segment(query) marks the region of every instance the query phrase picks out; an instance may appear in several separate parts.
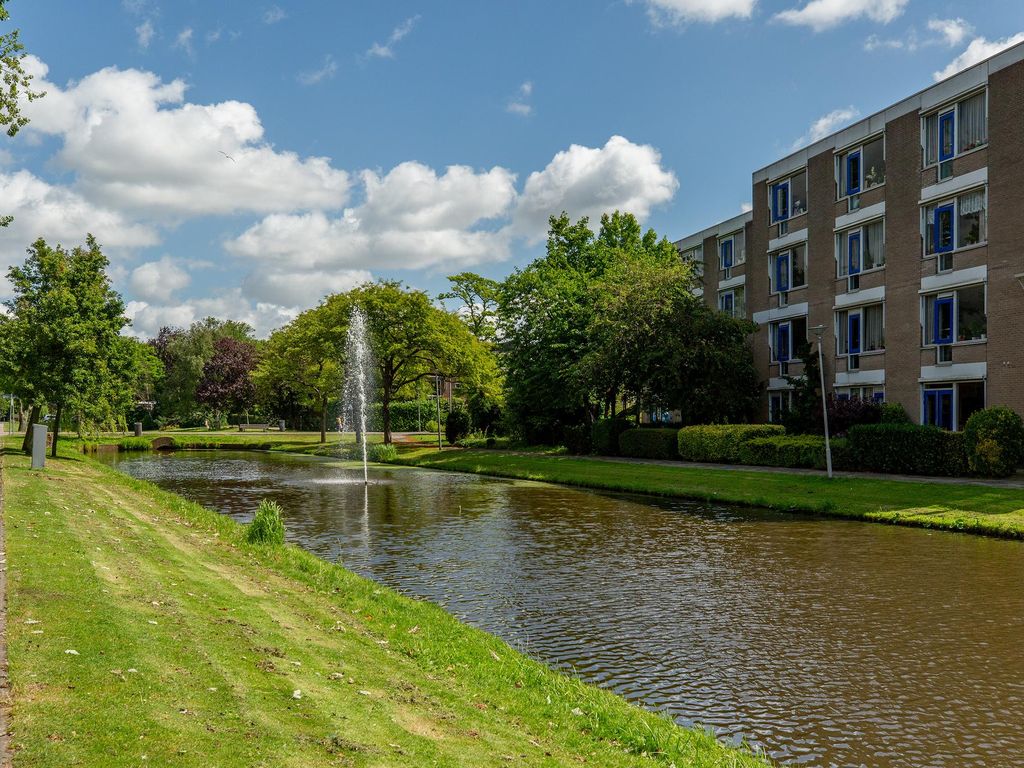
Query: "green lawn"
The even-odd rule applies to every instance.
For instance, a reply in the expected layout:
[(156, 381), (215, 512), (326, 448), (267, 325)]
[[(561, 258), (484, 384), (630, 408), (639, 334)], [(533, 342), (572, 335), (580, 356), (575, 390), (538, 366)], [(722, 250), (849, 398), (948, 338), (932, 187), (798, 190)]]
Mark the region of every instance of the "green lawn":
[(235, 522), (80, 456), (68, 454), (33, 473), (25, 457), (6, 452), (3, 471), (8, 577), (8, 646), (13, 701), (10, 726), (16, 766), (411, 766), (765, 766), (755, 756), (724, 748), (706, 734), (682, 729), (609, 693), (552, 672), (489, 635), (463, 625), (436, 606), (408, 599), (293, 547), (268, 549), (245, 546)]
[(421, 449), (402, 452), (396, 463), (513, 478), (537, 480), (599, 489), (643, 493), (815, 513), (1024, 539), (1024, 491), (969, 484), (969, 480), (950, 485), (865, 478), (837, 478), (757, 471), (731, 470), (620, 462), (561, 455), (542, 455), (490, 450), (444, 451)]

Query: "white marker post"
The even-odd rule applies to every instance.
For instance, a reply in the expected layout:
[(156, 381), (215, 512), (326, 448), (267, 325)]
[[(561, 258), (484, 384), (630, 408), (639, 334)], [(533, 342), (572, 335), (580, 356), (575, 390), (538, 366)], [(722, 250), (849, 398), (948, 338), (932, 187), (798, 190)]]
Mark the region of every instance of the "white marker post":
[(47, 439), (48, 429), (46, 425), (34, 424), (32, 438), (32, 469), (43, 469), (45, 466), (45, 459), (47, 444)]

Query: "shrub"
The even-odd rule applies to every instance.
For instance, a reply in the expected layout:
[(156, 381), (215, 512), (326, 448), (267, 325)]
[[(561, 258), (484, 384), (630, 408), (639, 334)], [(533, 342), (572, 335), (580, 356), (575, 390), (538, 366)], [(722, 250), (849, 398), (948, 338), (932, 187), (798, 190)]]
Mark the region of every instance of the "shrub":
[(641, 458), (671, 460), (679, 460), (677, 437), (679, 430), (667, 428), (646, 428), (629, 430), (621, 434), (619, 440), (619, 446), (621, 455), (633, 458)]
[(433, 419), (431, 419), (424, 424), (424, 431), (430, 433), (438, 433), (439, 425), (437, 421)]
[(448, 443), (452, 445), (468, 435), (470, 428), (470, 417), (468, 411), (461, 409), (453, 409), (447, 416), (445, 423), (445, 436)]
[(1024, 461), (1024, 420), (1009, 407), (993, 407), (978, 411), (969, 418), (964, 428), (963, 437), (970, 473), (988, 477), (1006, 477), (1013, 474)]
[(617, 418), (613, 419), (604, 419), (594, 422), (592, 426), (592, 450), (596, 455), (614, 456), (619, 454), (619, 447), (620, 437), (623, 432), (634, 429), (635, 425), (624, 419)]
[(585, 424), (567, 427), (563, 430), (563, 441), (569, 453), (576, 455), (586, 455), (591, 453), (592, 449), (592, 430), (590, 425)]
[(951, 476), (964, 476), (967, 471), (967, 458), (962, 434), (944, 431), (940, 427), (885, 423), (874, 425), (861, 425), (850, 428), (849, 435), (850, 458), (858, 470), (885, 473)]
[(375, 443), (368, 446), (368, 460), (380, 463), (387, 463), (395, 460), (398, 456), (398, 449), (392, 444)]
[[(404, 401), (392, 401), (389, 406), (390, 425), (393, 432), (414, 432), (423, 427), (429, 419), (436, 419), (436, 403), (432, 400), (423, 399)], [(368, 415), (368, 431), (379, 431), (383, 429), (381, 403), (371, 403)], [(448, 409), (447, 400), (441, 399), (442, 419)]]
[(770, 437), (752, 438), (740, 444), (738, 450), (739, 463), (751, 465), (798, 468), (826, 468), (826, 459), (824, 437), (815, 435), (778, 435)]
[[(830, 433), (834, 435), (846, 435), (851, 427), (861, 424), (878, 424), (881, 420), (881, 403), (868, 399), (855, 398), (839, 399), (830, 395), (827, 400)], [(816, 433), (823, 430), (822, 426)]]
[(493, 449), (498, 448), (505, 449), (513, 447), (513, 442), (510, 438), (504, 437), (500, 437), (477, 435), (478, 436), (466, 437), (459, 441), (458, 446), (469, 449), (483, 449), (481, 448)]
[(910, 418), (903, 406), (897, 403), (883, 403), (881, 406), (881, 423), (886, 424), (908, 424), (912, 423)]
[(700, 462), (735, 463), (739, 461), (739, 446), (750, 439), (783, 435), (785, 429), (780, 425), (770, 424), (748, 425), (739, 425), (706, 425), (683, 427), (678, 434), (678, 454), (683, 460)]
[(284, 544), (285, 530), (281, 515), (282, 510), (276, 502), (265, 499), (260, 502), (252, 523), (245, 529), (245, 539), (248, 544), (279, 546)]

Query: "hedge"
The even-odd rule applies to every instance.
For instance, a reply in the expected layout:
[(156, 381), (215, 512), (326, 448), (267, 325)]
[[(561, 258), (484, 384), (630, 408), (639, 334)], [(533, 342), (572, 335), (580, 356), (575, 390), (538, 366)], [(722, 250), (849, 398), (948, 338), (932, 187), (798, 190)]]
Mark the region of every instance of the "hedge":
[(784, 429), (781, 425), (769, 424), (749, 425), (705, 425), (684, 427), (679, 431), (677, 441), (678, 454), (683, 460), (699, 462), (728, 463), (736, 463), (740, 462), (739, 453), (741, 445), (751, 439), (784, 435)]
[(563, 443), (570, 454), (577, 455), (589, 455), (592, 451), (592, 429), (590, 425), (583, 424), (565, 427), (563, 431)]
[(779, 435), (770, 437), (753, 438), (740, 444), (738, 450), (739, 463), (749, 465), (801, 468), (825, 468), (826, 464), (824, 438), (813, 435)]
[(619, 447), (621, 455), (632, 458), (641, 458), (671, 460), (679, 460), (677, 436), (679, 430), (667, 428), (645, 428), (625, 431), (619, 436)]
[(1009, 477), (1024, 463), (1024, 419), (1009, 407), (1000, 406), (980, 410), (970, 416), (964, 428), (964, 441), (970, 472), (987, 477)]
[(620, 435), (627, 431), (635, 429), (635, 425), (626, 419), (604, 419), (596, 421), (592, 426), (591, 438), (592, 452), (598, 455), (612, 456), (619, 455), (619, 449)]
[[(389, 408), (392, 432), (414, 432), (421, 428), (427, 431), (436, 431), (437, 406), (435, 402), (431, 400), (392, 401)], [(380, 403), (372, 403), (368, 416), (368, 431), (381, 431), (383, 427), (381, 415), (382, 407)], [(448, 402), (442, 398), (441, 405), (442, 425), (448, 409)], [(435, 429), (430, 429), (427, 425), (431, 420)]]
[(946, 476), (965, 476), (968, 470), (967, 457), (962, 433), (950, 432), (934, 426), (922, 426), (910, 424), (884, 423), (873, 425), (861, 425), (850, 428), (849, 437), (850, 460), (858, 470), (870, 472)]

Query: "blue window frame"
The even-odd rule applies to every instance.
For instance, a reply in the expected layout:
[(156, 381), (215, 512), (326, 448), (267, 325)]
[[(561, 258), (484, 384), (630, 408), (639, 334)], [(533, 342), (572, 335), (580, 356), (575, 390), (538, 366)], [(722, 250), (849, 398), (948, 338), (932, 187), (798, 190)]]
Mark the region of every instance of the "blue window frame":
[(861, 272), (862, 267), (861, 232), (849, 234), (848, 241), (848, 274), (855, 275)]
[(733, 265), (733, 257), (734, 241), (730, 238), (720, 242), (720, 249), (722, 269), (731, 269)]
[(858, 150), (847, 155), (846, 162), (846, 186), (845, 195), (852, 195), (859, 194), (861, 190), (861, 152)]
[(847, 393), (841, 393), (836, 395), (836, 400), (841, 401), (846, 401), (850, 400), (850, 395)]
[(790, 288), (790, 264), (791, 252), (786, 252), (776, 256), (775, 273), (775, 286), (777, 292), (787, 292)]
[(778, 324), (776, 334), (776, 359), (780, 362), (786, 362), (790, 360), (791, 354), (790, 346), (791, 330), (790, 322)]
[(954, 316), (954, 300), (952, 296), (936, 299), (934, 307), (934, 339), (932, 340), (934, 344), (952, 344), (954, 340), (953, 320)]
[(939, 116), (939, 135), (938, 158), (940, 163), (950, 160), (955, 156), (955, 112), (952, 110)]
[(730, 292), (724, 293), (721, 297), (721, 305), (720, 310), (732, 316), (734, 315), (735, 301), (734, 292)]
[(851, 355), (856, 355), (861, 353), (861, 316), (859, 313), (855, 314), (852, 313), (848, 315), (848, 333), (847, 337), (848, 343), (848, 353)]
[(772, 185), (771, 189), (772, 201), (772, 223), (786, 220), (790, 218), (790, 185), (789, 180)]
[(872, 399), (876, 402), (881, 403), (885, 401), (884, 391), (879, 392), (874, 392)]
[(938, 253), (951, 252), (955, 246), (954, 232), (955, 204), (951, 204), (940, 206), (935, 209), (933, 224), (934, 251)]
[(953, 389), (930, 389), (924, 391), (922, 407), (923, 413), (922, 422), (927, 425), (938, 426), (948, 430), (953, 430)]

